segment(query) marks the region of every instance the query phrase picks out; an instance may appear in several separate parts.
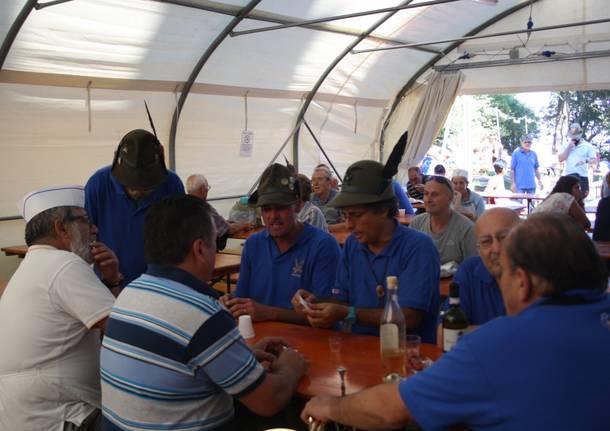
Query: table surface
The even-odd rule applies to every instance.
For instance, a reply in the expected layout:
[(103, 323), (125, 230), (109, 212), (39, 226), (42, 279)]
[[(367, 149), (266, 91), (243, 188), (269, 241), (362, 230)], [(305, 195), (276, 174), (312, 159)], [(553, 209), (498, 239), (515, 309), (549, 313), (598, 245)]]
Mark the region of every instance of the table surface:
[[(241, 256), (237, 255), (221, 253), (216, 253), (215, 264), (213, 275), (215, 277), (223, 276), (239, 272), (240, 266)], [(16, 256), (23, 258), (27, 252), (28, 247), (25, 245), (17, 245), (13, 246), (2, 247), (0, 251), (4, 252), (7, 256)]]
[[(375, 385), (382, 383), (382, 368), (379, 350), (379, 337), (373, 336), (344, 333), (328, 330), (277, 322), (254, 323), (255, 337), (247, 342), (251, 344), (266, 336), (280, 336), (305, 355), (309, 362), (309, 368), (306, 375), (300, 381), (297, 390), (297, 394), (305, 398), (322, 395), (328, 395), (337, 396), (341, 395), (341, 385), (337, 368), (341, 366), (346, 368), (345, 380), (347, 395)], [(420, 351), (422, 358), (438, 359), (442, 354), (441, 350), (434, 345), (422, 344)], [(340, 352), (335, 353), (330, 351), (329, 338), (331, 336), (342, 336)]]
[(487, 193), (483, 192), (479, 194), (484, 198), (502, 198), (515, 199), (538, 200), (543, 200), (548, 196), (544, 195), (535, 194), (519, 193), (509, 193), (511, 192), (503, 193)]

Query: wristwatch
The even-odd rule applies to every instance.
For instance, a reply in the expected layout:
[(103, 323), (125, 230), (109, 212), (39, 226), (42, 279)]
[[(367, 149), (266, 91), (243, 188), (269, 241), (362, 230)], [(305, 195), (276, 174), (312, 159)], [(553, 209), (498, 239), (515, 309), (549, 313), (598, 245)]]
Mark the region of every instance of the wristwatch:
[(115, 283), (110, 283), (110, 282), (106, 280), (102, 280), (105, 286), (112, 289), (113, 288), (119, 287), (123, 284), (124, 278), (123, 274), (119, 272), (118, 277), (118, 281)]
[(351, 306), (348, 307), (348, 312), (345, 318), (343, 319), (345, 323), (347, 323), (351, 325), (353, 325), (356, 321), (357, 316), (356, 315), (356, 311), (355, 307)]

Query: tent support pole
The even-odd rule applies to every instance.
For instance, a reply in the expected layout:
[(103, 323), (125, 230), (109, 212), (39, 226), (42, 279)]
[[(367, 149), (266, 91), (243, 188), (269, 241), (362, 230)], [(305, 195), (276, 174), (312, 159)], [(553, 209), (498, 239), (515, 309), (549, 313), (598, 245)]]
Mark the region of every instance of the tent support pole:
[[(394, 112), (402, 100), (403, 98), (416, 82), (419, 77), (447, 54), (459, 46), (463, 42), (455, 42), (443, 50), (441, 54), (432, 59), (418, 70), (399, 92), (395, 98), (391, 107), (387, 115), (379, 137), (380, 147), (384, 148), (384, 139), (385, 131), (388, 126)], [(531, 0), (514, 6), (497, 15), (470, 31), (464, 36), (473, 36), (491, 26), (502, 19), (519, 11), (524, 8), (529, 7), (534, 3), (538, 2), (538, 0)]]
[(605, 19), (592, 20), (560, 24), (535, 28), (529, 29), (521, 29), (480, 35), (466, 36), (452, 39), (438, 40), (426, 42), (411, 43), (409, 44), (359, 50), (352, 51), (352, 54), (356, 54), (383, 51), (406, 48), (410, 48), (454, 42), (466, 42), (471, 40), (475, 40), (512, 35), (545, 31), (576, 27), (600, 24), (610, 22), (610, 18), (603, 18)]
[(43, 3), (40, 3), (36, 4), (35, 9), (37, 10), (41, 10), (47, 7), (53, 6), (64, 3), (72, 1), (75, 1), (73, 0), (56, 0), (47, 2)]
[[(397, 13), (397, 11), (393, 11), (387, 13), (378, 20), (370, 27), (346, 47), (331, 63), (322, 74), (309, 92), (302, 106), (295, 123), (295, 131), (292, 137), (293, 141), (293, 157), (294, 165), (298, 173), (298, 146), (300, 127), (303, 121), (308, 108), (315, 95), (327, 77), (334, 69), (339, 62), (356, 46), (376, 29), (391, 17)], [(405, 0), (399, 5), (401, 6), (410, 4), (413, 0)]]
[(28, 0), (19, 13), (15, 19), (8, 32), (0, 48), (0, 70), (1, 70), (12, 45), (25, 21), (31, 12), (35, 7), (37, 3), (37, 0)]
[(332, 168), (341, 183), (343, 182), (342, 178), (338, 171), (325, 151), (317, 138), (308, 124), (306, 120), (303, 120), (303, 122), (309, 132), (317, 145)]
[[(238, 13), (239, 7), (205, 0), (165, 0), (150, 0), (164, 3), (201, 10), (212, 12), (225, 15), (234, 16)], [(248, 15), (248, 19), (266, 22), (282, 24), (289, 24), (299, 22), (299, 20), (293, 17), (278, 15), (262, 11), (254, 11)], [(361, 33), (354, 29), (344, 27), (329, 25), (313, 25), (302, 25), (302, 27), (312, 30), (352, 36), (357, 36)], [(407, 42), (389, 38), (379, 35), (371, 34), (366, 38), (390, 44), (403, 44)], [(416, 50), (433, 54), (439, 54), (441, 51), (425, 47), (420, 48), (413, 48)]]
[(411, 5), (409, 4), (394, 7), (390, 7), (346, 14), (327, 17), (277, 25), (241, 31), (236, 31), (231, 33), (231, 37), (277, 30), (303, 26), (322, 23), (339, 20), (390, 12), (429, 6), (459, 1), (463, 0), (430, 0)]
[(191, 89), (197, 77), (204, 66), (213, 53), (235, 27), (248, 15), (250, 11), (256, 7), (261, 0), (251, 0), (230, 22), (208, 47), (192, 71), (187, 81), (184, 85), (172, 118), (169, 141), (169, 165), (170, 169), (175, 171), (176, 167), (175, 152), (175, 145), (178, 123), (182, 108)]

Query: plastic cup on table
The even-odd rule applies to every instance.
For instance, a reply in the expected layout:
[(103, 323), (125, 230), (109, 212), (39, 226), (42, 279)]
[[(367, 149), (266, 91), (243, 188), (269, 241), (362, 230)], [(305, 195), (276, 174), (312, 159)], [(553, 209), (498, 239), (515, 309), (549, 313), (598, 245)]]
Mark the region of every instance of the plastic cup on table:
[(402, 209), (402, 208), (398, 210), (398, 213), (399, 217), (404, 217), (405, 215), (405, 209)]
[(423, 363), (420, 357), (421, 338), (419, 335), (409, 334), (406, 337), (406, 346), (407, 371), (409, 374), (413, 374), (423, 369)]
[(238, 329), (241, 335), (244, 339), (248, 339), (254, 337), (255, 335), (253, 327), (252, 320), (250, 315), (240, 315), (238, 322)]

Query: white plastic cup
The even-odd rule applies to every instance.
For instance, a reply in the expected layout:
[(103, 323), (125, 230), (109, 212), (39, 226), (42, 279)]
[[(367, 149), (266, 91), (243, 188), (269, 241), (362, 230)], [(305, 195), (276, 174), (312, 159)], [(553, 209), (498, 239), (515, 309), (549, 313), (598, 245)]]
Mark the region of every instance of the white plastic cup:
[(405, 209), (402, 209), (402, 208), (398, 210), (398, 213), (399, 217), (404, 217), (405, 215)]
[(255, 335), (252, 322), (250, 315), (240, 315), (238, 322), (238, 329), (241, 335), (244, 339), (248, 339), (254, 337)]

